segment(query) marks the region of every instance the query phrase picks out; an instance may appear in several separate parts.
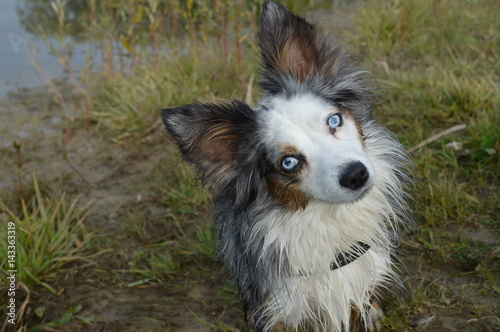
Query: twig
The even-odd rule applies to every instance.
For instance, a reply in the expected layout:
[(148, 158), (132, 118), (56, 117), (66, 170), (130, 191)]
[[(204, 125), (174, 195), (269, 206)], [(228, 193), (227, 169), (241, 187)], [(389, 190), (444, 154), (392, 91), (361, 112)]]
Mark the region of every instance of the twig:
[(108, 219), (110, 219), (114, 218), (119, 210), (123, 204), (122, 202), (118, 202), (118, 203), (115, 207), (108, 215)]
[(85, 182), (87, 186), (87, 190), (91, 191), (92, 185), (79, 170), (70, 160), (67, 155), (66, 149), (66, 145), (63, 143), (62, 151), (61, 152), (63, 160), (66, 161), (66, 162), (73, 171), (77, 174), (79, 178)]
[(461, 125), (456, 125), (452, 127), (442, 131), (428, 138), (416, 145), (408, 149), (408, 153), (410, 153), (442, 137), (450, 134), (457, 131), (465, 129), (467, 126), (463, 124), (459, 124)]

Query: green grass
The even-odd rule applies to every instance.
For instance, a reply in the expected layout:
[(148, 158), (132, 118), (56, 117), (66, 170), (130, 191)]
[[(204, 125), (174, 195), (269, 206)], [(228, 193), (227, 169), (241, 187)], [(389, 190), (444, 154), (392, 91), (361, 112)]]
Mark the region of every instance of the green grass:
[[(438, 225), (449, 222), (470, 222), (477, 214), (488, 213), (484, 199), (492, 203), (491, 197), (483, 197), (481, 189), (489, 184), (493, 185), (498, 178), (498, 149), (500, 130), (500, 89), (498, 84), (500, 64), (498, 60), (499, 30), (492, 13), (499, 9), (498, 2), (484, 1), (481, 6), (465, 1), (448, 2), (442, 1), (393, 1), (377, 2), (373, 1), (362, 6), (356, 19), (356, 32), (354, 36), (366, 55), (364, 63), (374, 72), (385, 94), (374, 112), (409, 146), (416, 145), (433, 134), (457, 124), (465, 124), (467, 129), (436, 141), (413, 152), (412, 156), (416, 165), (417, 193), (417, 213), (427, 224)], [(446, 144), (453, 141), (460, 143), (462, 148), (458, 151), (447, 148)]]
[(95, 100), (93, 117), (111, 131), (109, 134), (116, 142), (137, 144), (154, 129), (154, 124), (158, 120), (161, 108), (169, 108), (191, 103), (225, 97), (229, 98), (234, 97), (244, 98), (248, 76), (237, 65), (228, 67), (224, 60), (214, 53), (208, 52), (200, 48), (185, 49), (186, 54), (181, 50), (177, 51), (172, 57), (165, 57), (160, 64), (146, 61), (137, 64), (132, 75), (117, 75), (107, 80), (103, 87), (99, 88), (99, 95)]
[(209, 195), (201, 186), (197, 178), (198, 177), (193, 167), (181, 161), (180, 157), (176, 154), (171, 157), (172, 163), (163, 170), (164, 180), (160, 182), (157, 186), (159, 190), (160, 198), (160, 202), (170, 208), (173, 214), (177, 215), (181, 214), (188, 215), (198, 215), (201, 206), (206, 206), (209, 202)]
[(196, 180), (197, 176), (193, 167), (185, 163), (179, 164), (180, 160), (177, 154), (172, 158), (172, 162), (176, 164), (174, 167), (168, 167), (169, 171), (164, 172), (165, 180), (160, 182), (158, 186), (160, 198), (160, 203), (164, 205), (167, 210), (169, 218), (175, 225), (179, 241), (177, 250), (181, 253), (185, 260), (199, 266), (199, 262), (211, 262), (216, 258), (215, 246), (216, 248), (217, 235), (213, 227), (213, 217), (209, 207), (210, 201), (208, 193), (202, 188), (200, 183)]
[(138, 281), (130, 283), (129, 286), (136, 286), (142, 282), (146, 282), (150, 281), (157, 282), (164, 282), (170, 278), (171, 273), (179, 270), (180, 264), (176, 258), (179, 254), (175, 249), (175, 243), (169, 242), (164, 242), (156, 244), (144, 246), (143, 248), (135, 251), (129, 264), (131, 272), (142, 278)]
[[(54, 281), (63, 267), (69, 263), (86, 261), (90, 257), (87, 247), (93, 235), (84, 228), (84, 222), (89, 212), (89, 204), (79, 208), (77, 199), (70, 200), (65, 194), (49, 197), (43, 197), (36, 178), (33, 174), (34, 197), (29, 203), (21, 202), (21, 211), (17, 213), (9, 208), (4, 202), (0, 200), (2, 230), (7, 229), (7, 225), (15, 224), (16, 248), (15, 262), (17, 271), (16, 279), (29, 287), (40, 285), (55, 293), (61, 292), (50, 285), (49, 281)], [(0, 236), (0, 252), (7, 252), (7, 232), (1, 231)], [(7, 274), (6, 262), (7, 258), (2, 259), (0, 271)]]
[[(188, 273), (198, 274), (211, 273), (207, 264), (216, 262), (216, 245), (217, 235), (213, 227), (213, 218), (210, 212), (208, 194), (195, 179), (197, 175), (193, 167), (181, 161), (178, 153), (170, 151), (167, 160), (158, 165), (153, 177), (160, 180), (151, 186), (156, 193), (157, 201), (163, 212), (161, 221), (152, 221), (150, 216), (146, 214), (144, 209), (132, 207), (123, 213), (122, 220), (123, 226), (128, 232), (133, 234), (132, 238), (137, 237), (138, 243), (128, 263), (129, 270), (136, 278), (128, 284), (133, 286), (139, 283), (171, 282), (181, 274)], [(172, 240), (163, 241), (165, 237)]]
[[(37, 332), (64, 328), (66, 324), (70, 323), (75, 320), (79, 320), (83, 322), (90, 323), (87, 319), (78, 315), (77, 315), (82, 309), (82, 305), (78, 305), (76, 306), (72, 306), (67, 309), (62, 315), (60, 319), (49, 322), (44, 324), (40, 326), (34, 327), (27, 330), (29, 332)], [(39, 313), (43, 318), (44, 312)]]

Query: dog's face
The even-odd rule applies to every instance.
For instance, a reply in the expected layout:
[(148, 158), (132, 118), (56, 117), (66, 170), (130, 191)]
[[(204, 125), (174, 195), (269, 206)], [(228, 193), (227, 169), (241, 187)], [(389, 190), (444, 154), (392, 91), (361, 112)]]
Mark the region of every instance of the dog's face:
[(349, 203), (358, 200), (372, 187), (375, 177), (375, 171), (365, 151), (362, 128), (348, 110), (342, 110), (311, 94), (294, 96), (290, 99), (277, 97), (269, 99), (260, 115), (262, 134), (266, 143), (269, 157), (277, 170), (267, 175), (271, 191), (285, 203), (298, 198), (305, 202), (311, 199), (316, 199), (333, 203)]
[(162, 116), (167, 129), (177, 141), (185, 158), (196, 164), (207, 182), (212, 186), (215, 196), (222, 195), (233, 197), (235, 205), (251, 204), (262, 192), (268, 193), (280, 204), (294, 210), (305, 208), (312, 199), (341, 204), (353, 202), (362, 198), (374, 184), (376, 175), (366, 151), (363, 130), (370, 118), (370, 92), (365, 83), (364, 72), (356, 69), (348, 55), (339, 48), (326, 42), (313, 25), (293, 14), (281, 4), (266, 2), (263, 9), (259, 39), (263, 67), (261, 85), (265, 95), (262, 103), (255, 111), (243, 103), (235, 101), (220, 104), (190, 105), (163, 111)]

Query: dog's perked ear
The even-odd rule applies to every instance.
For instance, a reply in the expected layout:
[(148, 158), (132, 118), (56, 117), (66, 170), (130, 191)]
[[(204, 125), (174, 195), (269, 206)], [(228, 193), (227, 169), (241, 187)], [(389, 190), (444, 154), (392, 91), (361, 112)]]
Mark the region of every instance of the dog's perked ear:
[(311, 90), (341, 108), (348, 109), (359, 122), (363, 122), (371, 118), (370, 108), (373, 101), (372, 85), (367, 72), (358, 67), (358, 59), (347, 53), (338, 43), (327, 40), (317, 29), (314, 25), (295, 15), (284, 6), (275, 2), (267, 1), (263, 7), (259, 37), (262, 61), (262, 77), (260, 85), (264, 92), (273, 95), (281, 93), (292, 94), (299, 92), (304, 88)]
[(225, 103), (199, 104), (193, 104), (175, 108), (162, 110), (162, 119), (168, 130), (178, 144), (184, 159), (195, 164), (201, 172), (204, 179), (212, 185), (222, 185), (235, 175), (237, 169), (243, 162), (237, 153), (243, 145), (248, 150), (247, 138), (256, 132), (256, 118), (255, 113), (247, 104), (237, 101), (230, 101)]
[(314, 26), (303, 19), (295, 15), (284, 6), (274, 2), (269, 1), (264, 3), (261, 19), (261, 27), (259, 33), (259, 41), (263, 63), (264, 70), (263, 75), (265, 80), (270, 77), (288, 75), (302, 83), (319, 65), (319, 52), (316, 41), (319, 36)]

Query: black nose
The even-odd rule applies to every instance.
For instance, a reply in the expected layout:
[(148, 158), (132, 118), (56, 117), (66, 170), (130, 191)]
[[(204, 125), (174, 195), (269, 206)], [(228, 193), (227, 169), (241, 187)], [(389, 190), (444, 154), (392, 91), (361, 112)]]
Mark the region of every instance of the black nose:
[(348, 165), (344, 171), (339, 181), (340, 185), (344, 187), (349, 189), (356, 190), (360, 188), (368, 181), (369, 175), (367, 168), (360, 162), (353, 162)]

